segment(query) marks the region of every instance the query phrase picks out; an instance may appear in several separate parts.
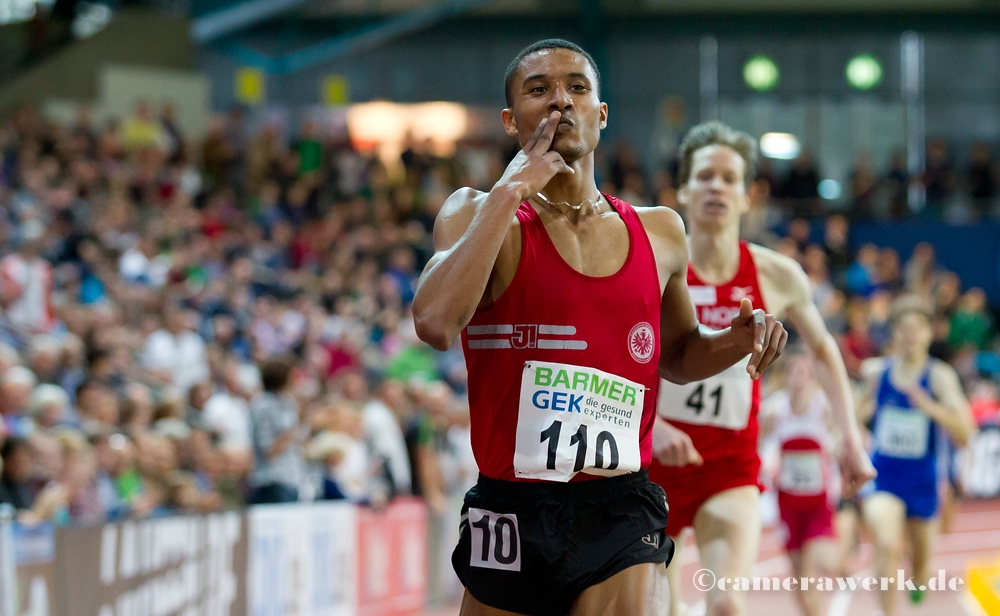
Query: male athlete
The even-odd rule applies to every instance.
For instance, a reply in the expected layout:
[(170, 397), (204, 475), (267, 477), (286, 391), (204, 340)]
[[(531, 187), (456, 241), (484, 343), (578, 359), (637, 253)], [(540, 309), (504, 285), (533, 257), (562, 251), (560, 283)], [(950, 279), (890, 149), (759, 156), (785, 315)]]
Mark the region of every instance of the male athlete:
[(527, 47), (510, 64), (505, 81), (507, 108), (502, 113), (504, 128), (523, 146), (489, 194), (462, 188), (447, 200), (434, 226), (436, 253), (421, 276), (413, 306), (418, 335), (433, 346), (445, 350), (460, 333), (468, 367), (472, 442), (482, 476), (465, 498), (460, 540), (452, 562), (467, 590), (461, 614), (667, 614), (669, 602), (664, 565), (674, 550), (665, 533), (667, 510), (663, 491), (647, 479), (659, 375), (680, 382), (706, 378), (750, 356), (745, 368), (755, 378), (781, 351), (788, 337), (781, 324), (745, 302), (724, 332), (701, 331), (696, 321), (685, 281), (687, 254), (682, 220), (668, 208), (637, 208), (597, 191), (593, 155), (609, 113), (599, 97), (600, 78), (592, 58), (574, 43), (548, 39)]
[[(762, 402), (760, 421), (761, 440), (776, 443), (780, 458), (774, 482), (786, 548), (795, 578), (818, 578), (838, 575), (838, 546), (835, 540), (834, 513), (837, 494), (833, 428), (827, 397), (820, 389), (814, 377), (813, 360), (802, 350), (789, 354), (786, 349), (786, 376), (783, 388)], [(796, 597), (805, 616), (819, 616), (821, 612), (821, 598), (816, 585), (798, 589)]]
[(872, 418), (873, 438), (872, 460), (879, 476), (863, 490), (862, 515), (874, 538), (876, 577), (898, 576), (904, 554), (908, 552), (912, 560), (912, 580), (904, 580), (879, 591), (884, 616), (895, 616), (899, 585), (909, 590), (913, 603), (923, 600), (929, 579), (928, 564), (938, 532), (939, 505), (938, 464), (946, 433), (960, 446), (964, 446), (977, 428), (957, 374), (951, 366), (929, 356), (932, 332), (930, 307), (917, 297), (902, 297), (894, 303), (891, 317), (892, 337), (892, 354), (888, 357), (868, 359), (861, 366), (867, 394), (861, 415)]
[[(681, 144), (678, 199), (688, 209), (690, 264), (686, 278), (700, 324), (715, 329), (726, 328), (748, 299), (757, 308), (787, 317), (816, 359), (817, 377), (831, 404), (845, 441), (841, 462), (845, 493), (852, 494), (874, 474), (861, 440), (855, 418), (851, 387), (839, 350), (812, 301), (809, 280), (798, 263), (769, 249), (739, 241), (740, 216), (749, 208), (747, 189), (754, 177), (756, 160), (755, 140), (716, 121), (693, 127)], [(693, 525), (703, 567), (720, 577), (750, 577), (760, 540), (758, 429), (760, 381), (752, 380), (741, 363), (714, 377), (684, 385), (662, 382), (658, 405), (659, 417), (654, 428), (654, 452), (657, 459), (650, 467), (650, 478), (666, 490), (671, 512), (667, 533), (676, 540), (685, 528)], [(740, 592), (715, 588), (705, 594), (707, 616), (728, 616), (744, 614), (744, 598)], [(680, 614), (680, 562), (677, 558), (668, 569), (675, 611)]]

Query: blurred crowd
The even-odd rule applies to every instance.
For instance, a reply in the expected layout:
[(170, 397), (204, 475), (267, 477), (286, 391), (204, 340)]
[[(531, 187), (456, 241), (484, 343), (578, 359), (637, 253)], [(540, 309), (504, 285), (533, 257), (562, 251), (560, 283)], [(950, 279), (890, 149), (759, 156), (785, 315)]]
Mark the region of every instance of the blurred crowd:
[[(438, 512), (475, 482), (477, 470), (469, 441), (465, 367), (460, 347), (439, 353), (417, 339), (410, 310), (417, 276), (432, 252), (433, 219), (448, 195), (459, 185), (487, 189), (500, 177), (512, 145), (464, 141), (447, 157), (428, 143), (407, 142), (398, 160), (384, 161), (306, 119), (290, 133), (275, 123), (254, 123), (238, 109), (214, 118), (204, 138), (195, 142), (181, 131), (173, 108), (154, 109), (140, 102), (129, 119), (98, 125), (85, 108), (66, 126), (44, 120), (33, 108), (21, 108), (0, 122), (0, 276), (0, 502), (12, 503), (21, 519), (86, 524), (107, 520), (234, 508), (256, 503), (338, 498), (379, 508), (399, 494), (420, 495)], [(936, 265), (933, 248), (922, 244), (904, 264), (894, 251), (873, 246), (851, 247), (849, 219), (837, 215), (819, 223), (799, 218), (779, 201), (788, 196), (766, 169), (752, 192), (755, 205), (746, 219), (746, 235), (799, 260), (813, 281), (815, 298), (855, 374), (860, 361), (885, 349), (889, 300), (904, 288), (935, 300), (935, 353), (955, 363), (981, 408), (1000, 409), (995, 383), (980, 376), (980, 354), (996, 346), (993, 318), (981, 289), (964, 289), (957, 277)], [(669, 166), (649, 177), (627, 145), (600, 152), (601, 187), (637, 204), (657, 202), (676, 206)], [(811, 243), (812, 224), (824, 224), (822, 243)]]

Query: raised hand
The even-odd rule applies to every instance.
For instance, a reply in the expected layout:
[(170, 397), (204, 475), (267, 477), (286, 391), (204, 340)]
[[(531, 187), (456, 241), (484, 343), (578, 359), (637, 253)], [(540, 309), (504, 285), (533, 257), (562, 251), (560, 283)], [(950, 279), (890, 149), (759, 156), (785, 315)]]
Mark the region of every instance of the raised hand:
[(523, 199), (527, 199), (543, 189), (556, 174), (563, 173), (573, 174), (574, 170), (567, 164), (559, 153), (550, 150), (561, 115), (559, 111), (553, 111), (549, 116), (541, 121), (531, 137), (508, 165), (499, 183), (517, 184)]
[(782, 352), (787, 341), (787, 333), (782, 323), (773, 316), (760, 309), (754, 310), (749, 299), (745, 298), (741, 301), (740, 312), (731, 322), (731, 329), (739, 348), (751, 354), (747, 370), (752, 379), (757, 380), (763, 372)]

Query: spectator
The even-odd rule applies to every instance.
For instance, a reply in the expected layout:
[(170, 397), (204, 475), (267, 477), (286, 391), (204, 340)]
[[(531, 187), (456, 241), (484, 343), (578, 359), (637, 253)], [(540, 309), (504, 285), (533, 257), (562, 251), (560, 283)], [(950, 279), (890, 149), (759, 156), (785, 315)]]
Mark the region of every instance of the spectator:
[(304, 478), (304, 458), (302, 442), (306, 434), (300, 421), (299, 403), (290, 394), (292, 365), (288, 359), (275, 359), (266, 361), (261, 367), (263, 391), (250, 401), (250, 410), (253, 434), (252, 438), (256, 465), (250, 480), (252, 490), (249, 503), (276, 503), (298, 501), (298, 489)]
[(41, 240), (45, 232), (43, 223), (36, 219), (28, 219), (21, 226), (18, 251), (0, 260), (0, 304), (3, 308), (5, 317), (16, 336), (23, 340), (34, 334), (49, 332), (55, 323), (52, 307), (52, 266), (40, 256)]
[(853, 217), (865, 220), (872, 218), (874, 213), (874, 202), (877, 185), (877, 180), (870, 154), (866, 151), (860, 152), (850, 173), (851, 213)]
[(823, 246), (826, 253), (832, 279), (838, 288), (846, 287), (846, 273), (854, 258), (849, 242), (849, 223), (845, 217), (838, 215), (833, 215), (826, 219), (824, 230), (824, 242)]
[(907, 292), (924, 297), (930, 297), (936, 283), (937, 271), (934, 248), (932, 244), (925, 242), (921, 242), (914, 249), (910, 259), (906, 263), (904, 270), (904, 286)]
[(63, 357), (63, 345), (57, 337), (50, 335), (36, 335), (29, 341), (27, 353), (28, 367), (34, 374), (39, 382), (57, 385), (61, 383), (63, 377), (61, 364)]
[(781, 196), (788, 201), (792, 213), (796, 216), (809, 216), (819, 213), (818, 190), (820, 175), (812, 156), (807, 150), (803, 150), (793, 162), (782, 185)]
[(389, 379), (382, 382), (378, 388), (377, 393), (362, 409), (362, 417), (365, 440), (369, 445), (373, 457), (384, 460), (385, 468), (393, 493), (408, 494), (411, 489), (411, 471), (404, 438), (400, 425), (400, 419), (405, 416), (407, 400), (404, 385), (399, 381)]
[(29, 480), (31, 476), (32, 466), (31, 446), (26, 438), (15, 436), (7, 437), (0, 451), (2, 459), (2, 475), (0, 475), (0, 502), (10, 504), (17, 510), (27, 510), (31, 508), (34, 502), (34, 496), (30, 488)]
[(932, 215), (939, 218), (943, 215), (944, 209), (953, 194), (955, 180), (952, 162), (950, 160), (946, 142), (941, 139), (932, 139), (927, 143), (925, 169), (921, 179), (924, 189), (927, 208)]
[(988, 143), (977, 143), (972, 146), (970, 154), (969, 166), (966, 181), (969, 196), (972, 202), (974, 210), (979, 217), (989, 215), (994, 206), (998, 191), (998, 183), (996, 165), (992, 158)]
[(36, 384), (35, 376), (27, 369), (21, 366), (14, 366), (5, 370), (0, 376), (0, 415), (3, 419), (5, 433), (24, 438), (30, 437), (35, 429), (30, 416), (30, 405), (32, 394)]
[(907, 217), (910, 212), (909, 193), (911, 180), (908, 170), (906, 152), (901, 150), (893, 153), (890, 164), (884, 180), (888, 201), (888, 209), (887, 214), (890, 219), (901, 219)]
[(879, 253), (876, 261), (875, 276), (878, 289), (887, 290), (893, 293), (899, 292), (902, 287), (900, 272), (899, 254), (893, 248), (883, 248)]
[(951, 316), (949, 326), (949, 344), (953, 350), (967, 347), (978, 350), (984, 350), (992, 340), (994, 333), (994, 325), (992, 316), (986, 310), (987, 305), (985, 292), (980, 288), (972, 288), (963, 295), (957, 310)]
[(33, 390), (29, 407), (29, 412), (35, 427), (42, 429), (50, 429), (68, 423), (68, 416), (70, 408), (70, 402), (69, 395), (60, 386), (49, 384), (40, 384)]
[(867, 317), (864, 305), (856, 301), (848, 306), (848, 330), (840, 339), (840, 349), (848, 372), (853, 379), (861, 379), (861, 364), (867, 359), (875, 356), (879, 353), (879, 349), (873, 341), (869, 333)]
[(126, 120), (122, 127), (122, 143), (125, 148), (132, 150), (155, 149), (166, 149), (166, 136), (163, 128), (153, 115), (150, 105), (147, 101), (140, 101), (134, 106), (133, 116)]
[(877, 264), (879, 256), (879, 248), (872, 244), (865, 244), (859, 249), (856, 259), (848, 268), (846, 274), (846, 281), (848, 288), (852, 293), (865, 297), (869, 296), (877, 289)]
[(193, 330), (190, 323), (192, 317), (179, 306), (170, 304), (164, 308), (163, 319), (165, 327), (150, 334), (146, 340), (143, 352), (143, 366), (165, 382), (173, 385), (185, 395), (192, 385), (209, 377), (209, 372), (204, 342)]

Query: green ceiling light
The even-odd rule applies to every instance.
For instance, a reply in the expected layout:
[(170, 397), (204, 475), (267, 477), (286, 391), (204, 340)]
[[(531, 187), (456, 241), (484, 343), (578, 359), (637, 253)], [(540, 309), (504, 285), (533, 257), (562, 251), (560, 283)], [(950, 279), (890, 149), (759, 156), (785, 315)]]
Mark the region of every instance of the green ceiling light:
[(755, 55), (747, 60), (744, 66), (743, 73), (744, 80), (749, 87), (759, 92), (763, 92), (773, 89), (778, 82), (780, 74), (778, 67), (772, 59), (764, 55)]
[(881, 80), (883, 72), (880, 62), (873, 56), (868, 54), (859, 54), (851, 59), (846, 66), (845, 73), (848, 83), (853, 87), (860, 90), (867, 90), (876, 86)]

